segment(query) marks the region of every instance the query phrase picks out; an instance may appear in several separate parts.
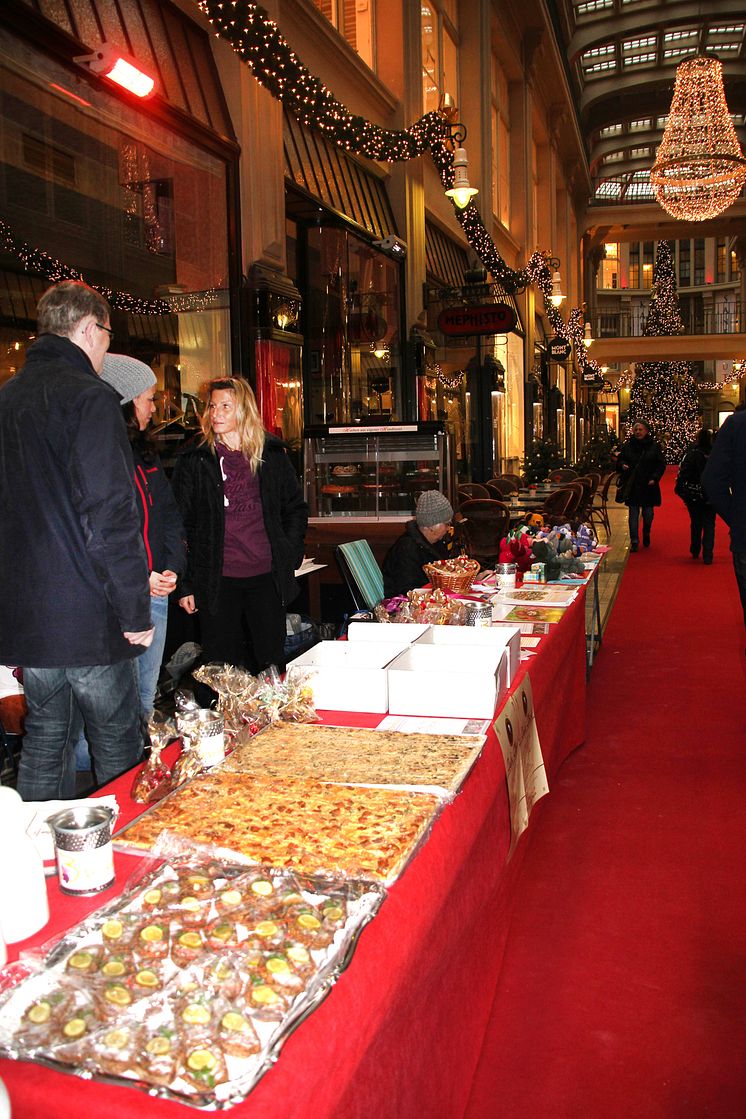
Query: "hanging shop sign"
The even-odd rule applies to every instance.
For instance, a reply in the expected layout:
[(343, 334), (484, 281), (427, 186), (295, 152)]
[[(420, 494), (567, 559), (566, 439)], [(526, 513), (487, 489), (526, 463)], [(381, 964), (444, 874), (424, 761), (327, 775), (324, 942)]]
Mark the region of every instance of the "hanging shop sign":
[(583, 371), (582, 377), (583, 383), (587, 388), (594, 389), (603, 389), (605, 382), (603, 376), (599, 375), (592, 369), (587, 369)]
[(548, 353), (551, 360), (560, 362), (568, 359), (571, 352), (571, 343), (566, 339), (560, 336), (556, 336), (548, 342)]
[(444, 335), (453, 336), (500, 334), (513, 331), (517, 324), (516, 312), (511, 306), (501, 303), (493, 303), (484, 305), (452, 307), (443, 309), (438, 316), (437, 324), (439, 329)]

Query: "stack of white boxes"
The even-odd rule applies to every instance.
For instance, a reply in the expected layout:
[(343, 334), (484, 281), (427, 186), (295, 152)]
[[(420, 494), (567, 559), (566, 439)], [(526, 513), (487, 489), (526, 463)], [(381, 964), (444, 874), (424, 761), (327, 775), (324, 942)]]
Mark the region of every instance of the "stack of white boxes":
[(351, 623), (347, 642), (322, 642), (288, 664), (288, 673), (308, 672), (317, 708), (345, 711), (388, 712), (392, 714), (476, 718), (491, 718), (496, 706), (516, 676), (520, 659), (520, 627), (489, 627), (439, 626), (399, 624)]

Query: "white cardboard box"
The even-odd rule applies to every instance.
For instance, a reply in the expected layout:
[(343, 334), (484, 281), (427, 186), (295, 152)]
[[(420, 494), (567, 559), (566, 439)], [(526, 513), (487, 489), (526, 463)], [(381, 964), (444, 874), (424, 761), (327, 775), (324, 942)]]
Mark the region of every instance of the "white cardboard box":
[[(508, 654), (508, 672), (507, 685), (511, 685), (520, 667), (521, 631), (519, 626), (430, 626), (417, 640), (418, 645), (430, 644), (448, 646), (469, 646), (476, 648), (506, 649)], [(454, 650), (454, 656), (459, 654)]]
[(508, 654), (505, 648), (424, 644), (418, 642), (401, 653), (388, 667), (389, 709), (390, 714), (491, 719), (498, 701), (508, 688)]
[(427, 624), (401, 623), (351, 622), (348, 627), (347, 637), (349, 641), (379, 642), (400, 644), (404, 647), (414, 642), (431, 627)]
[(386, 666), (406, 647), (403, 643), (322, 641), (287, 664), (288, 675), (308, 671), (310, 685), (313, 691), (314, 703), (317, 708), (345, 711), (365, 711), (386, 713), (388, 709), (388, 686)]

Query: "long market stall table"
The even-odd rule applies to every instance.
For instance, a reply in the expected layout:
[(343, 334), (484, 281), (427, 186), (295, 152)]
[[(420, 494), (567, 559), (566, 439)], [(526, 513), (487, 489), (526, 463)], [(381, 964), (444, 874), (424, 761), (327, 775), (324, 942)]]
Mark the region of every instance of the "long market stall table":
[[(350, 964), (327, 998), (286, 1042), (279, 1059), (244, 1102), (230, 1112), (238, 1119), (391, 1119), (419, 1115), (448, 1119), (462, 1115), (488, 1022), (508, 929), (514, 888), (528, 837), (522, 837), (509, 861), (510, 812), (502, 753), (494, 731), (490, 729), (483, 751), (457, 798), (443, 810), (428, 838), (362, 934)], [(515, 688), (530, 674), (538, 730), (550, 788), (562, 760), (584, 741), (586, 666), (585, 595), (583, 591), (541, 641), (535, 655), (522, 665)], [(137, 1089), (88, 1080), (31, 1063), (2, 1060), (0, 1074), (9, 1089), (13, 1119), (71, 1119), (100, 1114), (110, 1119), (194, 1115), (194, 1110), (177, 1103), (145, 1096)], [(57, 935), (115, 897), (138, 864), (133, 856), (115, 853), (116, 886), (92, 899), (61, 895), (55, 879), (49, 882), (51, 922), (36, 938), (8, 950), (10, 958)], [(142, 811), (129, 797), (133, 774), (127, 774), (102, 791), (118, 796), (121, 825)], [(325, 723), (375, 727), (381, 715), (323, 712)]]

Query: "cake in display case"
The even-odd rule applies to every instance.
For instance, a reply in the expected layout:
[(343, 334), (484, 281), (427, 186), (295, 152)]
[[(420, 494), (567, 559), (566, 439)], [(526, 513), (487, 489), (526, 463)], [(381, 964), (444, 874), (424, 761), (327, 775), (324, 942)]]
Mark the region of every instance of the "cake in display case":
[(453, 494), (452, 465), (444, 426), (438, 422), (414, 422), (410, 423), (327, 425), (306, 428), (305, 437), (305, 493), (311, 517), (329, 518), (344, 517), (411, 517), (418, 497), (423, 491), (437, 489), (451, 498)]

